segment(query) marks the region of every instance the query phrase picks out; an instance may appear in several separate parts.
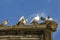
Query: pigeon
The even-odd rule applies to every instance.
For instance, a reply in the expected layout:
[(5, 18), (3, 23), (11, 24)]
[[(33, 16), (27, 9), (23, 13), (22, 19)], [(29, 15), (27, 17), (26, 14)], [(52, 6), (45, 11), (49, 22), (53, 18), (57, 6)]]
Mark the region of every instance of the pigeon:
[(18, 22), (23, 22), (21, 23), (26, 24), (27, 20), (28, 19), (23, 18), (25, 17), (23, 15), (19, 20)]
[(49, 16), (46, 18), (44, 19), (47, 20), (52, 21), (54, 19)]
[(19, 20), (20, 21), (24, 19), (25, 19), (23, 15)]
[(41, 17), (41, 20), (46, 21), (48, 20), (51, 21), (54, 19), (49, 16), (45, 18), (43, 17)]
[(8, 20), (4, 20), (1, 25), (3, 26), (7, 25), (9, 21)]
[(38, 22), (40, 19), (40, 18), (38, 14), (36, 17), (35, 16), (31, 22), (36, 21), (34, 22)]

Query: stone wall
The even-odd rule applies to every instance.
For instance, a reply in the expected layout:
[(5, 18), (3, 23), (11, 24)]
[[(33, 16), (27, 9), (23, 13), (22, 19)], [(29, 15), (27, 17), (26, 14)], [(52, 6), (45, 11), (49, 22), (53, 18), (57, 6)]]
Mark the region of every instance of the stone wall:
[(38, 35), (3, 35), (5, 36), (0, 36), (0, 40), (42, 40), (40, 36)]

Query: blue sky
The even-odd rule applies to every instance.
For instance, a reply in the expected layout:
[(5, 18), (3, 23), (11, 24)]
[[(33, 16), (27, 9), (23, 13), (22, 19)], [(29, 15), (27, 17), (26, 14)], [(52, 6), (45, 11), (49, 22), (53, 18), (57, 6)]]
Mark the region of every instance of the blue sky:
[(37, 15), (35, 14), (39, 14), (41, 17), (41, 15), (48, 16), (48, 15), (52, 17), (53, 19), (57, 21), (59, 25), (58, 26), (57, 32), (53, 33), (53, 36), (54, 40), (59, 40), (60, 38), (59, 33), (60, 35), (60, 26), (59, 28), (60, 24), (60, 20), (59, 22), (60, 18), (59, 19), (60, 15), (60, 0), (0, 0), (0, 23), (4, 20), (8, 19), (10, 21), (8, 25), (15, 25), (18, 21), (18, 20), (21, 16), (25, 16), (25, 18), (29, 19), (27, 20), (33, 19), (31, 18)]

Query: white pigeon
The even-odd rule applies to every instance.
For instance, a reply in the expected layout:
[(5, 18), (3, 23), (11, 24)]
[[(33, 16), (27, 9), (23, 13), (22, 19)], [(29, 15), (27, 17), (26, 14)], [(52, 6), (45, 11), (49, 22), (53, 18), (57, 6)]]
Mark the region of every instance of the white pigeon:
[(54, 19), (50, 18), (46, 18), (46, 20), (48, 20), (52, 21)]
[(19, 22), (23, 20), (23, 22), (25, 25), (27, 21), (28, 20), (24, 18), (24, 17), (23, 15), (19, 20)]
[(47, 20), (52, 21), (54, 19), (50, 17), (49, 17), (44, 20)]
[(36, 16), (36, 18), (35, 16), (31, 22), (36, 21), (37, 23), (40, 19), (39, 15)]
[(9, 21), (8, 20), (4, 20), (1, 25), (7, 25)]
[(25, 19), (23, 15), (22, 17), (19, 17), (21, 18), (17, 21), (22, 21), (20, 20)]

